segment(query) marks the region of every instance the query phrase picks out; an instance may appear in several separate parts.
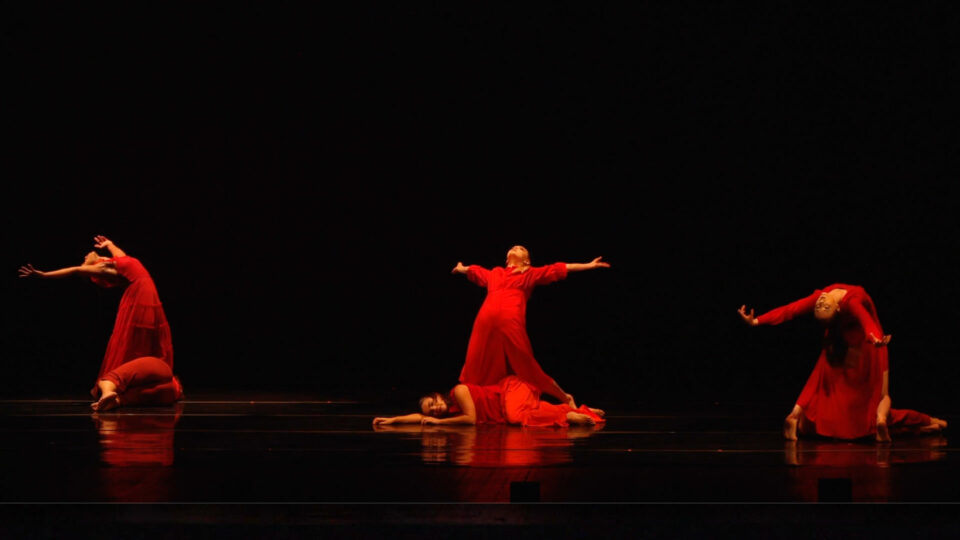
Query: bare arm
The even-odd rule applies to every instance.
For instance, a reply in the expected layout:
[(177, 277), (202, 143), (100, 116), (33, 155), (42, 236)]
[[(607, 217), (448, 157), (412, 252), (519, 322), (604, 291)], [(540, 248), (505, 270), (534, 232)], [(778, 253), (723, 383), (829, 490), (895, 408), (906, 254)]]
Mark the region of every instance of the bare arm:
[(566, 268), (568, 272), (583, 271), (598, 268), (606, 268), (611, 266), (608, 262), (601, 261), (602, 257), (597, 257), (588, 263), (566, 263)]
[(373, 419), (373, 425), (387, 425), (396, 423), (400, 424), (407, 423), (420, 423), (425, 416), (420, 413), (412, 413), (412, 414), (390, 417), (377, 417)]
[(99, 263), (97, 264), (68, 267), (46, 272), (36, 269), (30, 264), (23, 266), (19, 270), (19, 277), (24, 278), (28, 277), (51, 278), (56, 279), (76, 275), (88, 276), (95, 275), (117, 275), (116, 268), (106, 263)]
[(113, 257), (121, 257), (126, 256), (125, 252), (114, 244), (113, 242), (104, 236), (99, 235), (94, 238), (95, 242), (95, 247), (99, 249), (105, 248), (108, 249)]
[(422, 423), (427, 424), (476, 424), (476, 414), (475, 405), (473, 400), (466, 385), (461, 384), (454, 387), (454, 396), (462, 412), (460, 415), (443, 418), (437, 418), (426, 416), (422, 419)]

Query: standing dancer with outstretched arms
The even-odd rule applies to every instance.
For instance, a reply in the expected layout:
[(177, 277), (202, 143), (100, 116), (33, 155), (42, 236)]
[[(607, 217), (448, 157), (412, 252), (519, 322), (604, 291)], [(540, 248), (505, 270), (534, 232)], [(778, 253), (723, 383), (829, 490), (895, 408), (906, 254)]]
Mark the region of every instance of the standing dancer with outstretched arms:
[[(148, 401), (152, 403), (157, 402), (156, 396), (175, 396), (175, 400), (182, 398), (182, 388), (177, 378), (172, 375), (173, 363), (173, 349), (169, 326), (153, 280), (139, 260), (129, 256), (105, 236), (95, 236), (94, 248), (108, 250), (112, 257), (102, 257), (95, 251), (89, 251), (81, 265), (46, 272), (36, 269), (30, 264), (20, 267), (19, 274), (21, 278), (39, 278), (48, 279), (63, 278), (76, 275), (86, 277), (101, 287), (125, 287), (119, 306), (113, 330), (91, 394), (98, 401), (93, 404), (95, 409), (105, 410), (119, 405), (116, 395), (105, 396), (104, 388), (119, 388), (118, 397), (131, 381), (136, 381), (137, 395), (152, 396)], [(155, 383), (142, 388), (143, 377), (137, 374), (152, 374), (146, 379)], [(172, 393), (163, 388), (151, 389), (154, 385), (169, 385), (175, 389)], [(118, 372), (123, 365), (136, 359), (138, 363)], [(133, 404), (139, 400), (131, 395), (126, 403)], [(158, 361), (166, 367), (157, 366)]]
[(465, 266), (459, 261), (451, 272), (466, 275), (468, 279), (487, 290), (487, 295), (475, 320), (468, 345), (466, 358), (459, 380), (463, 384), (486, 385), (495, 384), (513, 373), (539, 390), (576, 409), (574, 398), (560, 387), (555, 380), (546, 374), (535, 359), (526, 328), (526, 304), (534, 288), (566, 278), (568, 273), (611, 266), (599, 256), (588, 263), (557, 263), (536, 267), (532, 266), (528, 250), (524, 246), (516, 245), (507, 252), (506, 265), (489, 270), (477, 265)]
[(892, 409), (888, 388), (889, 378), (887, 345), (892, 337), (883, 333), (872, 299), (861, 286), (838, 283), (815, 291), (806, 297), (755, 317), (753, 308), (747, 311), (745, 304), (737, 312), (748, 326), (777, 325), (804, 314), (812, 314), (824, 325), (823, 346), (816, 364), (793, 409), (784, 421), (784, 438), (796, 441), (798, 433), (813, 434), (844, 439), (855, 439), (872, 435), (880, 442), (890, 442), (890, 431), (921, 432), (939, 431), (947, 426), (947, 422), (912, 410)]

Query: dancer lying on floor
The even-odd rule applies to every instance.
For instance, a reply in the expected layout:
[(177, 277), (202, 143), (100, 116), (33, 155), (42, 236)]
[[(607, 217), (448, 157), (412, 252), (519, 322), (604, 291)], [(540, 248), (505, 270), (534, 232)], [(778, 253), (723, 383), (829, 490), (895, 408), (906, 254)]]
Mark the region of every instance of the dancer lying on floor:
[(756, 317), (752, 308), (748, 313), (745, 305), (740, 307), (739, 314), (750, 327), (766, 324), (776, 325), (803, 314), (812, 313), (825, 327), (822, 347), (818, 360), (793, 409), (784, 421), (784, 437), (789, 440), (796, 440), (798, 431), (802, 434), (813, 434), (844, 439), (855, 439), (872, 435), (880, 442), (890, 441), (890, 431), (920, 433), (940, 431), (948, 425), (945, 421), (912, 410), (891, 408), (891, 399), (888, 392), (888, 344), (892, 336), (883, 334), (873, 301), (861, 286), (837, 283), (815, 292), (806, 297)]
[(432, 393), (420, 398), (420, 412), (395, 417), (377, 417), (373, 419), (373, 425), (386, 425), (396, 423), (445, 424), (479, 424), (486, 423), (531, 426), (544, 426), (592, 425), (605, 422), (604, 411), (583, 405), (575, 409), (566, 404), (554, 404), (540, 400), (540, 392), (536, 387), (512, 375), (504, 378), (496, 384), (482, 386), (471, 384), (457, 384), (447, 395)]

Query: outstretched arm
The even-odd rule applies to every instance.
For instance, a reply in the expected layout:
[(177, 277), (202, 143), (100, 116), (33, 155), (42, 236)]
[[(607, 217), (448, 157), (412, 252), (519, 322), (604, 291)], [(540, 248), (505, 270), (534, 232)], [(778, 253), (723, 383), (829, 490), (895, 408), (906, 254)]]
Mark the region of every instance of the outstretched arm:
[(98, 275), (118, 275), (117, 271), (115, 267), (107, 263), (98, 263), (98, 264), (69, 267), (47, 272), (36, 269), (30, 264), (23, 266), (19, 269), (19, 277), (24, 278), (34, 277), (43, 278), (62, 278), (74, 275), (81, 275), (85, 276)]
[(772, 310), (759, 316), (755, 316), (754, 311), (751, 307), (748, 313), (744, 304), (737, 310), (744, 322), (750, 326), (755, 326), (763, 324), (777, 325), (790, 320), (801, 314), (811, 312), (821, 291), (816, 289), (811, 295)]
[(420, 413), (412, 413), (412, 414), (390, 417), (377, 417), (373, 419), (373, 425), (383, 425), (411, 423), (420, 423), (425, 416)]
[(111, 240), (102, 235), (99, 235), (94, 238), (95, 242), (94, 247), (100, 249), (104, 248), (109, 250), (113, 257), (121, 257), (126, 256), (125, 252), (114, 244)]
[(599, 268), (605, 268), (610, 267), (609, 263), (602, 261), (602, 257), (597, 257), (588, 263), (566, 263), (566, 268), (568, 272), (581, 271)]

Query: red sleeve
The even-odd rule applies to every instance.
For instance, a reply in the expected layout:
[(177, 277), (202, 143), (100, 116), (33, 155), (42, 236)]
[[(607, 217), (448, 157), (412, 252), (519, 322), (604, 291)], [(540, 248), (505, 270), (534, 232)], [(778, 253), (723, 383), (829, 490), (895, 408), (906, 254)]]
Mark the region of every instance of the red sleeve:
[(866, 337), (870, 342), (870, 334), (880, 340), (883, 336), (883, 332), (879, 325), (870, 314), (863, 306), (862, 302), (857, 298), (852, 298), (847, 307), (850, 311), (860, 322)]
[(113, 259), (117, 273), (128, 280), (132, 280), (133, 268), (136, 260), (128, 256), (121, 256)]
[(490, 271), (478, 265), (469, 265), (466, 275), (469, 280), (482, 287), (486, 287), (488, 282), (488, 278)]
[(790, 320), (798, 316), (812, 311), (818, 298), (822, 291), (817, 289), (809, 296), (780, 307), (774, 309), (757, 317), (758, 324), (765, 324), (776, 325)]
[(560, 262), (549, 265), (540, 267), (535, 267), (530, 270), (533, 274), (534, 285), (545, 285), (563, 279), (567, 277), (567, 272), (566, 263)]

